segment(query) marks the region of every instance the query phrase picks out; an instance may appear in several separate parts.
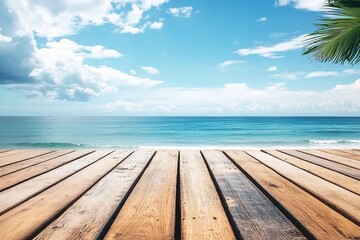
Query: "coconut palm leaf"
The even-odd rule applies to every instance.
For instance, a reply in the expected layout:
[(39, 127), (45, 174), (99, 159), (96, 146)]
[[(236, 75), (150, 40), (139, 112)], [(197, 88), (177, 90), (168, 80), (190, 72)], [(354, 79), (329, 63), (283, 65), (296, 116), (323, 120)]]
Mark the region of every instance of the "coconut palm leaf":
[(337, 1), (329, 3), (324, 13), (324, 16), (320, 18), (320, 23), (316, 24), (317, 30), (309, 35), (305, 43), (304, 54), (310, 54), (314, 55), (316, 59), (322, 62), (330, 62), (343, 64), (346, 63), (355, 64), (360, 62), (360, 1), (346, 1)]

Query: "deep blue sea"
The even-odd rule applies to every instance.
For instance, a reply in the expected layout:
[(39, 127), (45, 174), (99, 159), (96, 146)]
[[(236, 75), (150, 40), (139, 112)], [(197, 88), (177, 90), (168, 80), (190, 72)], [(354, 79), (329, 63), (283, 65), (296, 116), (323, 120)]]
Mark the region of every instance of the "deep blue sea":
[(360, 117), (0, 117), (0, 148), (97, 148), (128, 149), (160, 147), (165, 148), (175, 147), (180, 148), (240, 148), (244, 149), (255, 148), (292, 148), (296, 147), (305, 148), (360, 148)]

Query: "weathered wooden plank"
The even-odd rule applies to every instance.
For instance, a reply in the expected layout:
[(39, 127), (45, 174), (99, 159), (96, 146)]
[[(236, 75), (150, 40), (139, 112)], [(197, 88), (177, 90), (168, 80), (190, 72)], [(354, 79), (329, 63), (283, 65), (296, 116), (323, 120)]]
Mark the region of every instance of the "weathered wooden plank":
[(338, 213), (311, 195), (272, 170), (254, 158), (242, 151), (226, 151), (227, 155), (236, 162), (237, 165), (246, 172), (282, 206), (296, 219), (317, 239), (356, 239), (360, 237), (360, 227)]
[(0, 158), (0, 167), (6, 166), (10, 164), (13, 164), (18, 162), (23, 161), (36, 157), (50, 153), (54, 151), (55, 150), (35, 150), (31, 151), (27, 151), (19, 152), (15, 154), (7, 155), (9, 156), (4, 156)]
[[(22, 161), (17, 163), (8, 165), (0, 168), (0, 177), (25, 168), (50, 160), (74, 151), (75, 150), (59, 150), (47, 154), (32, 158), (26, 161)], [(0, 186), (1, 188), (1, 183)]]
[(291, 156), (275, 150), (262, 150), (265, 152), (279, 159), (289, 163), (295, 166), (313, 174), (322, 178), (339, 186), (360, 195), (360, 184), (358, 180), (352, 178), (334, 171), (328, 169)]
[(360, 156), (360, 150), (352, 149), (337, 149), (335, 150), (341, 151), (346, 153), (350, 153), (355, 155)]
[(203, 159), (199, 151), (180, 151), (180, 172), (181, 216), (181, 238), (184, 239), (235, 239), (235, 237), (228, 219), (222, 205), (219, 197), (210, 176)]
[[(9, 156), (15, 156), (15, 157), (20, 154), (21, 155), (28, 153), (30, 153), (37, 150), (45, 150), (43, 149), (35, 149), (31, 150), (27, 149), (14, 149), (16, 150), (7, 151), (0, 153), (0, 160), (4, 159), (2, 158), (7, 158)], [(54, 149), (53, 151), (55, 151)]]
[(303, 150), (298, 150), (300, 151), (311, 155), (325, 159), (330, 161), (344, 165), (350, 167), (354, 168), (358, 170), (360, 169), (360, 162), (352, 159), (327, 153), (325, 152), (313, 149), (301, 149)]
[(3, 157), (17, 154), (20, 153), (27, 152), (30, 150), (22, 150), (19, 149), (15, 150), (7, 151), (0, 153), (0, 159)]
[(147, 169), (125, 203), (122, 208), (105, 237), (107, 239), (174, 239), (175, 223), (176, 184), (177, 175), (178, 151), (158, 151)]
[[(0, 177), (0, 191), (8, 188), (25, 181), (31, 178), (50, 171), (58, 167), (91, 153), (93, 151), (85, 150), (79, 150), (62, 156), (51, 159), (40, 164), (34, 165), (24, 169), (8, 174), (4, 176)], [(9, 165), (8, 167), (15, 166), (13, 165)]]
[(275, 171), (281, 175), (307, 190), (310, 193), (317, 197), (337, 211), (357, 224), (360, 224), (360, 196), (322, 179), (301, 169), (267, 154), (259, 151), (252, 150), (246, 152)]
[(0, 153), (8, 152), (12, 150), (10, 149), (0, 149)]
[(322, 151), (336, 155), (344, 157), (349, 158), (360, 161), (360, 152), (354, 151), (356, 150), (348, 149), (321, 149), (321, 151)]
[(203, 151), (204, 156), (213, 175), (221, 191), (225, 206), (229, 211), (236, 226), (237, 235), (244, 239), (304, 239), (303, 235), (263, 193), (221, 152), (219, 151)]
[(140, 176), (149, 162), (154, 152), (152, 151), (136, 151), (109, 173), (87, 192), (77, 201), (58, 218), (49, 225), (38, 235), (33, 239), (97, 239), (100, 233), (118, 207), (122, 205), (129, 190)]
[(98, 151), (93, 153), (72, 162), (60, 167), (46, 173), (33, 178), (27, 181), (17, 185), (13, 187), (0, 192), (0, 214), (1, 214), (16, 206), (37, 194), (75, 173), (89, 165), (97, 161), (108, 154), (112, 151)]
[(360, 175), (359, 171), (353, 168), (329, 161), (304, 153), (294, 150), (278, 150), (280, 151), (287, 154), (292, 156), (315, 164), (329, 169), (359, 180), (360, 180)]
[[(126, 151), (116, 151), (107, 156), (59, 183), (0, 216), (0, 231), (3, 239), (22, 239), (29, 238), (50, 221), (52, 221), (58, 215), (92, 186), (128, 156), (132, 152)], [(28, 220), (30, 216), (31, 221)]]

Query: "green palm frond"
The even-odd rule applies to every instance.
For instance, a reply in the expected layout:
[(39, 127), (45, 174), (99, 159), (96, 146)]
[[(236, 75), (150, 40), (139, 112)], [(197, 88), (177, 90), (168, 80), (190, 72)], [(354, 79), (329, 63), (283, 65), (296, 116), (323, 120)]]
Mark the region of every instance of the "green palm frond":
[(316, 24), (317, 30), (309, 35), (305, 43), (304, 54), (311, 54), (315, 56), (315, 58), (321, 62), (330, 62), (343, 64), (346, 63), (355, 64), (360, 62), (360, 1), (346, 1), (337, 1), (329, 3), (322, 18), (320, 18), (320, 23)]

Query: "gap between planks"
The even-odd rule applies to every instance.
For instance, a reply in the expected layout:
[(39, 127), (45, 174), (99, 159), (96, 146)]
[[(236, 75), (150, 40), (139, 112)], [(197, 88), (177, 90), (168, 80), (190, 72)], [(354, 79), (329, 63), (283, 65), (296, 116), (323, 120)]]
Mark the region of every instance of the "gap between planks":
[(360, 235), (360, 227), (314, 197), (310, 194), (288, 180), (267, 166), (251, 156), (244, 151), (225, 151), (226, 155), (240, 168), (244, 170), (257, 184), (261, 188), (282, 207), (297, 221), (312, 235), (317, 239), (357, 239)]
[[(77, 173), (35, 196), (27, 201), (12, 209), (0, 216), (0, 230), (1, 234), (4, 239), (18, 239), (31, 238), (46, 226), (50, 222), (54, 220), (59, 216), (88, 190), (114, 168), (132, 153), (128, 151), (116, 151), (106, 155), (99, 160)], [(28, 216), (32, 216), (32, 220), (28, 222)], [(14, 221), (18, 223), (15, 226), (13, 223)]]
[(360, 197), (356, 194), (329, 182), (312, 174), (274, 157), (263, 152), (255, 150), (247, 151), (247, 153), (272, 169), (298, 186), (299, 186), (331, 207), (335, 210), (355, 223), (359, 225), (360, 221)]

